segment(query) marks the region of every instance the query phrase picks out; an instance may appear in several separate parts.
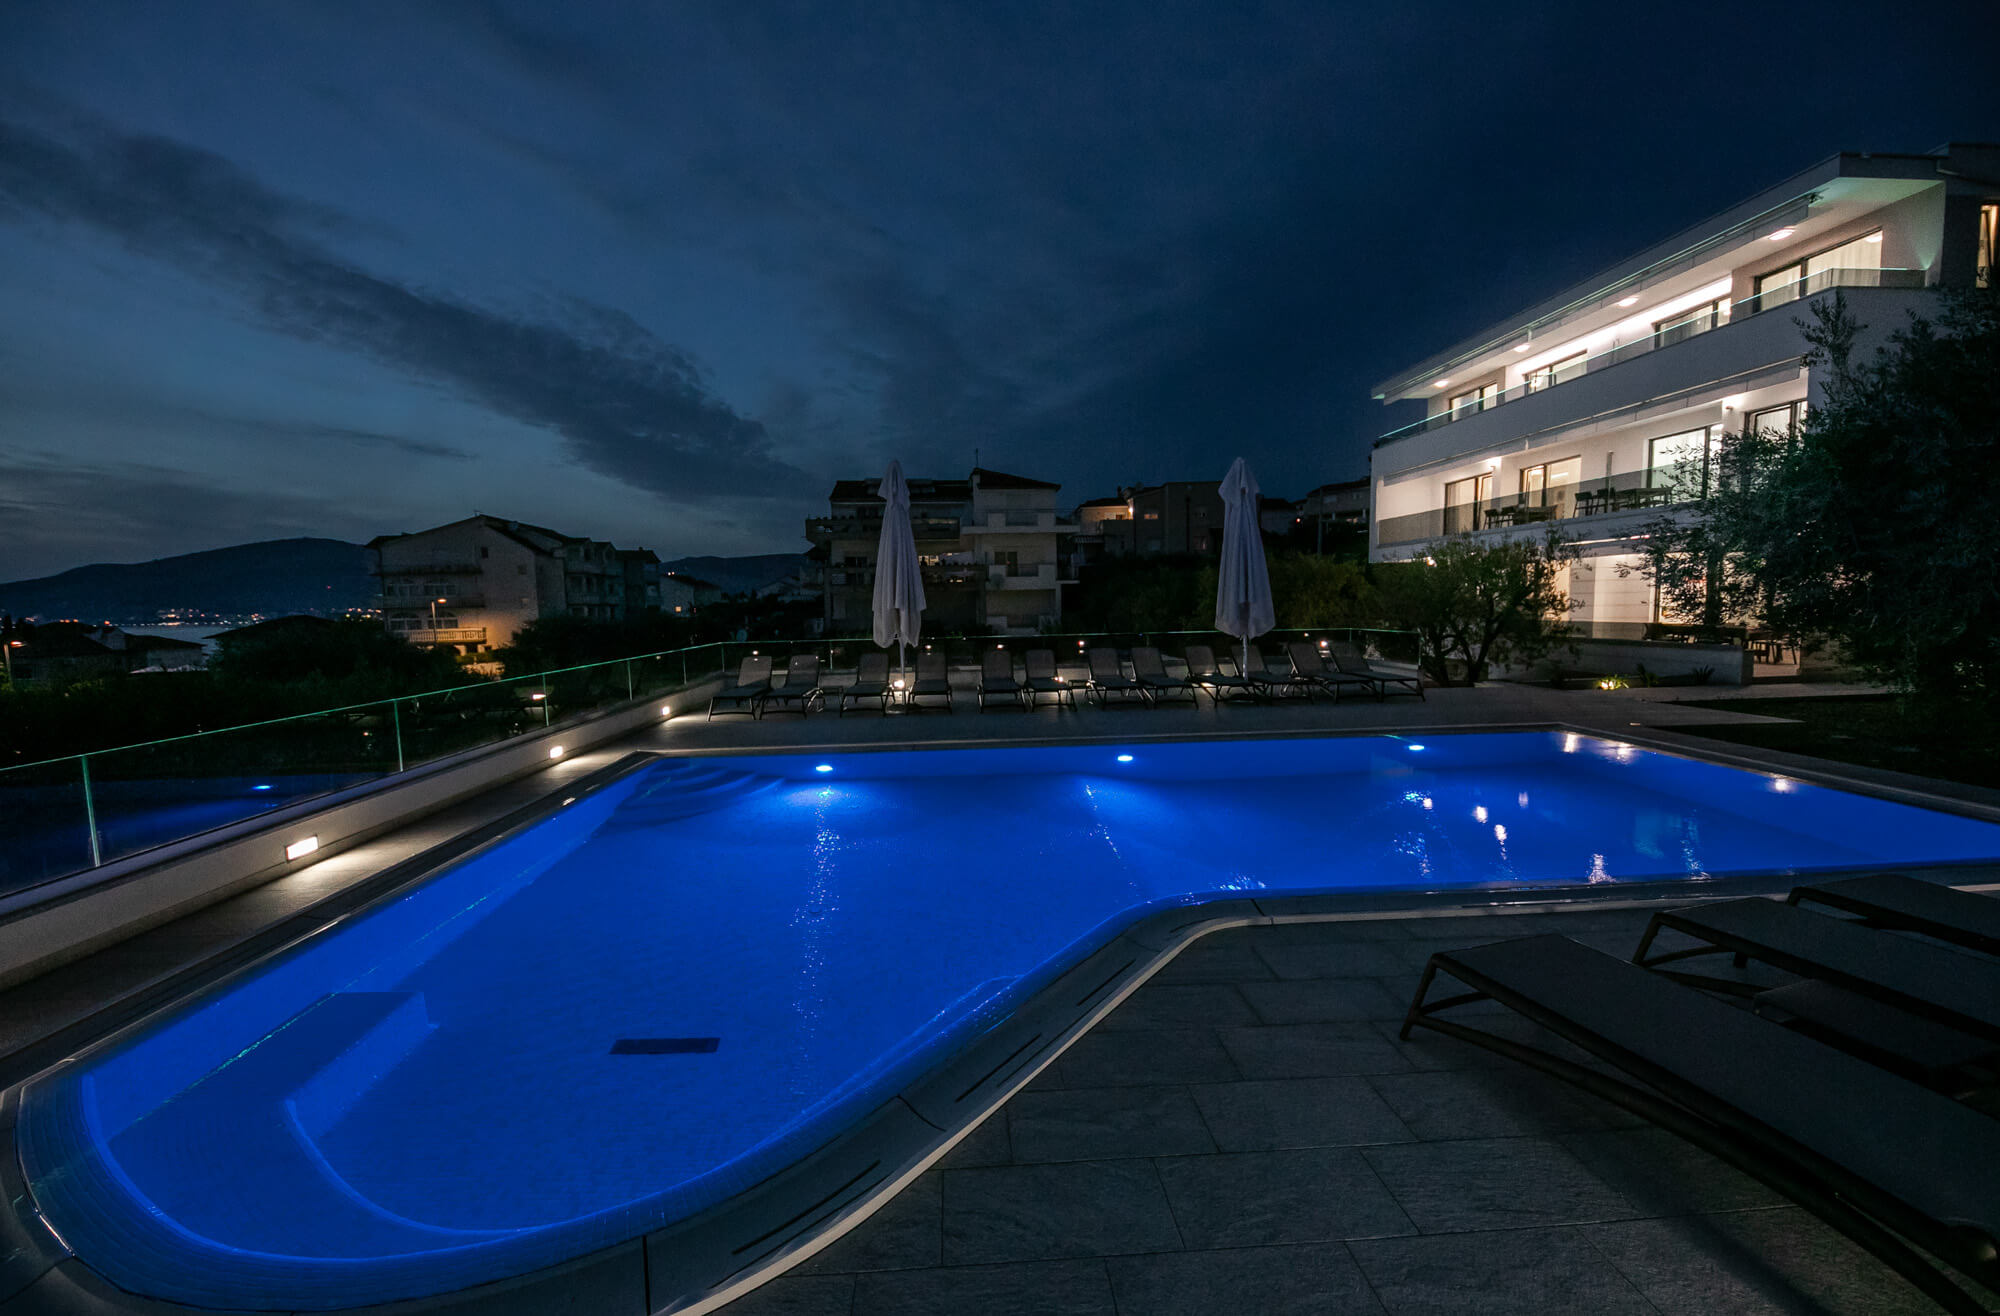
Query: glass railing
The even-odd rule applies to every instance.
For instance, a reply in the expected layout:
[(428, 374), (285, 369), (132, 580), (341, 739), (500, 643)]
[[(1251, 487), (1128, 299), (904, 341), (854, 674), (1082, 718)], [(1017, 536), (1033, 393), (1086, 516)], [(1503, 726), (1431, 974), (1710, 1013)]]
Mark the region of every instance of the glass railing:
[(1501, 529), (1617, 513), (1661, 509), (1701, 498), (1704, 473), (1700, 461), (1652, 468), (1380, 519), (1377, 532), (1377, 545), (1424, 542), (1449, 535)]
[[(819, 657), (832, 685), (842, 684), (863, 654), (881, 652), (869, 637), (804, 640), (718, 642), (286, 717), (0, 769), (0, 898), (256, 817), (281, 807), (393, 776), (533, 731), (562, 726), (605, 708), (640, 698), (663, 700), (665, 707), (689, 687), (737, 669), (744, 658), (769, 655), (782, 665), (801, 653)], [(1049, 634), (1026, 637), (963, 635), (925, 638), (909, 654), (942, 653), (953, 666), (973, 669), (995, 645), (1015, 653), (1052, 648), (1065, 675), (1082, 683), (1091, 648), (1155, 645), (1177, 660), (1189, 644), (1207, 644), (1227, 660), (1239, 642), (1215, 630), (1175, 630)], [(1417, 638), (1410, 632), (1369, 628), (1316, 628), (1269, 631), (1258, 643), (1275, 655), (1289, 639), (1346, 640), (1388, 661), (1415, 663)]]
[(1661, 349), (1832, 288), (1920, 288), (1926, 285), (1924, 270), (1855, 268), (1827, 270), (1762, 292), (1733, 304), (1725, 315), (1712, 314), (1706, 307), (1681, 319), (1658, 326), (1630, 342), (1618, 344), (1576, 362), (1562, 363), (1559, 369), (1505, 389), (1474, 404), (1450, 408), (1379, 436), (1377, 444), (1435, 430), (1481, 412), (1546, 390), (1585, 375)]
[(705, 645), (325, 710), (0, 769), (0, 896), (226, 826), (292, 803), (388, 777), (528, 732), (562, 724), (624, 700), (671, 695), (724, 669), (728, 646)]

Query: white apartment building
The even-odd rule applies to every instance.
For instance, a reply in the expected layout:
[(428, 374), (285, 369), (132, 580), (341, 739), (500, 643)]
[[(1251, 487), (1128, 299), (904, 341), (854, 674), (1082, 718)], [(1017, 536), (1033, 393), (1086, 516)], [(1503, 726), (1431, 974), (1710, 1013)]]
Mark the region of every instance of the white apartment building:
[(1409, 560), (1442, 535), (1464, 533), (1496, 540), (1557, 530), (1580, 551), (1563, 584), (1574, 605), (1569, 618), (1604, 636), (1632, 634), (1661, 619), (1653, 587), (1638, 573), (1637, 534), (1664, 509), (1696, 505), (1720, 436), (1746, 427), (1784, 428), (1816, 402), (1824, 375), (1806, 367), (1799, 320), (1837, 291), (1865, 326), (1864, 353), (1916, 312), (1933, 308), (1935, 285), (1985, 285), (1991, 280), (2000, 210), (2000, 146), (1954, 144), (1923, 155), (1839, 154), (1391, 377), (1374, 390), (1384, 403), (1422, 400), (1425, 418), (1381, 436), (1372, 451), (1373, 560)]
[(378, 537), (370, 542), (382, 591), (377, 600), (387, 629), (414, 643), (440, 646), (471, 655), (504, 645), (526, 624), (542, 617), (569, 616), (594, 620), (622, 620), (661, 610), (659, 559), (649, 550), (628, 550), (521, 522), (479, 515), (420, 532)]
[(983, 594), (984, 622), (994, 633), (1030, 635), (1059, 624), (1071, 539), (1077, 530), (1074, 522), (1062, 517), (1056, 507), (1061, 485), (976, 467), (969, 477), (972, 499), (960, 532), (965, 549), (987, 574)]

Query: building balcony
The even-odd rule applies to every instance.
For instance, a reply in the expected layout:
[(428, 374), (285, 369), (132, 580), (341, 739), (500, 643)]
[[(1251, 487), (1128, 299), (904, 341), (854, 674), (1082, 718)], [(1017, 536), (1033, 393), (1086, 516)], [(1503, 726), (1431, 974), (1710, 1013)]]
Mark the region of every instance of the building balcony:
[(1029, 511), (1025, 512), (989, 512), (984, 523), (965, 522), (962, 532), (967, 537), (998, 534), (1073, 534), (1077, 532), (1078, 524), (1049, 511)]
[[(817, 543), (836, 538), (877, 540), (881, 532), (881, 518), (815, 517), (805, 521), (805, 537)], [(913, 535), (918, 541), (959, 538), (962, 523), (956, 518), (931, 517), (912, 517)]]
[(413, 644), (424, 645), (469, 643), (474, 644), (485, 644), (486, 627), (461, 627), (415, 628), (394, 633)]
[(988, 589), (1011, 590), (1056, 589), (1060, 585), (1058, 564), (1053, 563), (1015, 565), (993, 564), (987, 567), (987, 585)]
[(483, 574), (484, 566), (478, 562), (465, 562), (461, 561), (412, 564), (394, 563), (383, 563), (373, 574), (385, 579), (390, 577), (403, 578)]
[[(1669, 508), (1700, 501), (1704, 474), (1698, 465), (1658, 467), (1618, 475), (1384, 518), (1377, 522), (1377, 547), (1420, 544), (1454, 534), (1473, 534), (1619, 516), (1640, 522)], [(1575, 537), (1583, 528), (1564, 530), (1565, 537)]]
[(483, 595), (479, 591), (449, 595), (425, 595), (416, 597), (379, 595), (373, 597), (370, 606), (379, 610), (401, 610), (426, 614), (433, 598), (445, 598), (446, 602), (438, 604), (441, 609), (482, 608), (487, 605)]
[[(1607, 350), (1574, 365), (1546, 383), (1516, 385), (1483, 402), (1443, 411), (1383, 435), (1376, 443), (1378, 461), (1394, 456), (1399, 468), (1474, 450), (1552, 427), (1726, 379), (1759, 367), (1797, 361), (1804, 351), (1793, 319), (1804, 310), (1802, 301), (1844, 289), (1859, 318), (1872, 326), (1901, 323), (1903, 309), (1921, 295), (1926, 274), (1920, 270), (1834, 269), (1736, 303), (1727, 321), (1716, 325), (1694, 320)], [(1422, 440), (1440, 430), (1450, 431), (1427, 442)], [(1789, 307), (1791, 314), (1769, 314)]]

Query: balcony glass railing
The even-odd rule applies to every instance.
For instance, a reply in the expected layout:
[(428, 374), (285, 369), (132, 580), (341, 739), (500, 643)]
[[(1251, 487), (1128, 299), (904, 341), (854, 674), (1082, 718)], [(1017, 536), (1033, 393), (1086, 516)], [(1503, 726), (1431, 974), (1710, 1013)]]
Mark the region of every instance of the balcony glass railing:
[[(0, 898), (18, 907), (40, 898), (35, 888), (162, 846), (194, 838), (286, 806), (363, 785), (533, 731), (560, 727), (607, 707), (642, 698), (672, 705), (676, 696), (756, 655), (816, 654), (838, 685), (863, 653), (880, 651), (866, 638), (721, 642), (597, 663), (0, 768)], [(1082, 682), (1089, 648), (1152, 643), (1178, 655), (1186, 643), (1209, 643), (1219, 655), (1234, 654), (1236, 642), (1214, 631), (1043, 634), (1009, 641), (986, 636), (926, 637), (920, 651), (941, 652), (956, 666), (974, 668), (995, 643), (1016, 652), (1051, 647), (1070, 678)], [(1414, 662), (1415, 635), (1391, 629), (1274, 630), (1260, 639), (1267, 649), (1294, 639), (1346, 639), (1392, 661)]]
[(1428, 510), (1379, 520), (1377, 543), (1383, 546), (1427, 541), (1454, 534), (1507, 529), (1549, 522), (1663, 508), (1700, 499), (1704, 474), (1700, 462), (1652, 468)]
[(1616, 345), (1578, 361), (1560, 363), (1550, 373), (1504, 389), (1479, 401), (1446, 410), (1381, 435), (1377, 444), (1435, 430), (1483, 411), (1555, 387), (1576, 378), (1673, 345), (1832, 288), (1920, 288), (1926, 285), (1924, 270), (1855, 268), (1827, 270), (1762, 292), (1734, 304), (1725, 315), (1711, 315), (1705, 307), (1669, 324), (1660, 326), (1633, 341)]

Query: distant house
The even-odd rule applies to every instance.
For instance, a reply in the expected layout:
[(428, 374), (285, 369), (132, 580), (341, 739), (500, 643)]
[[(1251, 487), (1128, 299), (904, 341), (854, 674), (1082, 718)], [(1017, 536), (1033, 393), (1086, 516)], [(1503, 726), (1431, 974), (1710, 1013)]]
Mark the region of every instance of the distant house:
[(206, 648), (197, 642), (127, 632), (115, 626), (68, 621), (19, 626), (11, 636), (21, 644), (12, 650), (12, 669), (16, 680), (59, 683), (113, 674), (152, 670), (163, 671), (199, 670), (206, 665)]
[(700, 578), (677, 572), (662, 572), (659, 578), (660, 612), (670, 615), (690, 615), (721, 600), (724, 591), (718, 585)]
[(598, 620), (621, 620), (662, 610), (659, 559), (648, 549), (627, 549), (517, 521), (480, 515), (424, 531), (376, 538), (370, 542), (382, 590), (377, 600), (387, 629), (415, 643), (449, 647), (469, 655), (503, 646), (525, 625), (540, 618), (566, 616)]
[(1104, 557), (1147, 557), (1218, 552), (1224, 517), (1218, 481), (1171, 481), (1158, 485), (1123, 488), (1117, 498), (1097, 498), (1077, 508), (1079, 554), (1088, 562)]

